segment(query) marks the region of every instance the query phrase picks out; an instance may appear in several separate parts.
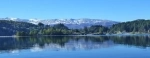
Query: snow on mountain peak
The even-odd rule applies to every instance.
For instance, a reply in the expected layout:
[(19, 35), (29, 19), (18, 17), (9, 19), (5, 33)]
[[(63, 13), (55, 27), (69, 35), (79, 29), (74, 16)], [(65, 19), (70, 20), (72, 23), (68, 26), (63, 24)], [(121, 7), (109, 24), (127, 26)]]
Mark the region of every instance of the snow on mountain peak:
[(46, 25), (52, 25), (61, 23), (65, 25), (70, 28), (82, 28), (86, 26), (88, 27), (94, 25), (101, 25), (109, 27), (113, 25), (114, 24), (119, 23), (115, 21), (106, 20), (98, 19), (90, 19), (86, 18), (80, 19), (43, 19), (45, 20), (37, 19), (26, 19), (14, 18), (10, 18), (6, 17), (8, 18), (0, 18), (2, 20), (9, 20), (16, 21), (27, 22), (35, 24), (38, 24), (40, 22)]
[(29, 19), (28, 22), (30, 23), (37, 24), (42, 21), (39, 19)]

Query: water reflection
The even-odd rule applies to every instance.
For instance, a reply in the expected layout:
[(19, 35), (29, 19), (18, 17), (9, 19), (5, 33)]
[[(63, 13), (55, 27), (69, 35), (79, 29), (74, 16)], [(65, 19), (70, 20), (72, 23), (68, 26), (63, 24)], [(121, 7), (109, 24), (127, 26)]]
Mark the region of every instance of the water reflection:
[(29, 49), (33, 52), (35, 52), (45, 50), (53, 50), (55, 51), (70, 50), (74, 51), (79, 50), (90, 50), (94, 49), (107, 48), (115, 46), (119, 44), (119, 45), (132, 46), (143, 48), (145, 48), (150, 47), (150, 37), (148, 36), (108, 36), (94, 37), (90, 36), (92, 37), (85, 36), (83, 37), (79, 36), (53, 36), (49, 37), (27, 37), (11, 38), (0, 38), (0, 53), (6, 53), (4, 52), (13, 53), (18, 53), (20, 50)]

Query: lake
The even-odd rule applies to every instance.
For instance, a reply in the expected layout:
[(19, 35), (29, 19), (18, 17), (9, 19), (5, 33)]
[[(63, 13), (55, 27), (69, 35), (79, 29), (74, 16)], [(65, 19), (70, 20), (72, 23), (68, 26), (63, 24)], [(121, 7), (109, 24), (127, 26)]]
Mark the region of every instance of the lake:
[(0, 58), (150, 58), (150, 36), (46, 36), (44, 37), (20, 37), (16, 38), (6, 37), (1, 37), (0, 40)]

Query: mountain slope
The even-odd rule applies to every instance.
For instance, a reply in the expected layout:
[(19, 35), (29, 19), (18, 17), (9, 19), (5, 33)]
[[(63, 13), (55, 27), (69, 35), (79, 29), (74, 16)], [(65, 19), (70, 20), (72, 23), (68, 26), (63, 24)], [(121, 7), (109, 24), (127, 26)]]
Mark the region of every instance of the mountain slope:
[(93, 19), (53, 19), (49, 20), (41, 20), (41, 22), (47, 25), (53, 25), (61, 23), (65, 25), (70, 28), (76, 29), (83, 28), (86, 26), (87, 27), (89, 27), (93, 25), (101, 25), (109, 27), (113, 25), (114, 24), (118, 23), (118, 22), (107, 20)]
[(137, 33), (150, 33), (150, 20), (140, 19), (139, 19), (132, 21), (124, 22), (117, 24), (113, 25), (110, 29), (110, 32), (113, 33), (118, 33), (123, 32), (124, 33), (128, 32)]
[(30, 23), (24, 22), (19, 22), (7, 20), (0, 20), (0, 36), (10, 36), (14, 35), (17, 31), (20, 31), (29, 32), (30, 29), (36, 29), (34, 28), (38, 29), (35, 27), (39, 27), (38, 26)]
[(53, 25), (61, 23), (68, 27), (68, 28), (75, 29), (83, 28), (86, 27), (84, 26), (89, 27), (93, 25), (100, 25), (108, 27), (112, 26), (114, 24), (120, 23), (119, 22), (107, 20), (97, 19), (47, 19), (43, 20), (39, 19), (26, 19), (12, 18), (0, 18), (2, 20), (9, 20), (16, 21), (27, 22), (35, 24), (38, 24), (40, 22), (46, 25)]

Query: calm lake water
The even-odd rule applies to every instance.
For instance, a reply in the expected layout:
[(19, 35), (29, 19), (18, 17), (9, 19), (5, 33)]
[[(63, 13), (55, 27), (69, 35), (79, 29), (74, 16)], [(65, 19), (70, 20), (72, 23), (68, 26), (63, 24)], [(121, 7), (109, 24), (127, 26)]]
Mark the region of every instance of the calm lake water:
[(51, 36), (49, 37), (29, 37), (11, 38), (0, 38), (0, 58), (150, 58), (150, 36)]

